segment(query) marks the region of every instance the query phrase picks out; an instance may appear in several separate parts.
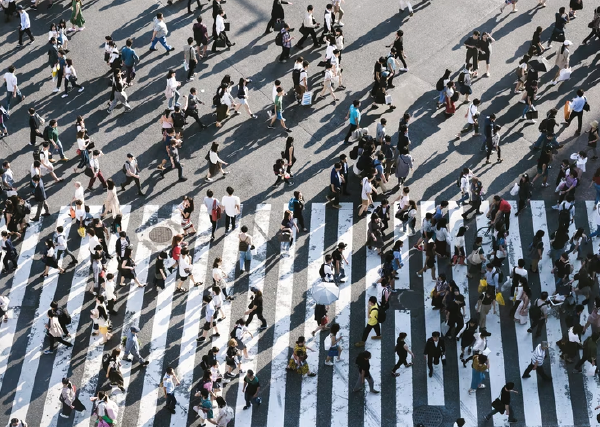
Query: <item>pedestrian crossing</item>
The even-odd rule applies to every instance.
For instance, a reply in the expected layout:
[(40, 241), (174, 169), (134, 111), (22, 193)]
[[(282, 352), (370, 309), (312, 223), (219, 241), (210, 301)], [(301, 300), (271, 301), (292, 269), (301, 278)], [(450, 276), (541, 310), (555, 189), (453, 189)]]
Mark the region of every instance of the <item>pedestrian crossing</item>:
[[(153, 230), (166, 227), (174, 233), (180, 233), (178, 214), (168, 206), (146, 205), (136, 211), (124, 204), (122, 226), (132, 240), (138, 280), (148, 284), (144, 289), (131, 284), (118, 289), (117, 316), (113, 317), (114, 337), (104, 345), (100, 336), (92, 336), (89, 317), (94, 302), (87, 291), (90, 263), (87, 237), (79, 238), (65, 205), (56, 215), (29, 226), (18, 246), (18, 266), (1, 291), (10, 298), (9, 321), (0, 325), (0, 406), (0, 425), (15, 417), (39, 426), (94, 426), (90, 397), (108, 386), (101, 364), (102, 354), (115, 348), (131, 326), (140, 327), (141, 353), (150, 363), (145, 369), (123, 362), (125, 394), (115, 389), (112, 396), (119, 406), (117, 424), (141, 427), (200, 425), (193, 407), (198, 401), (193, 391), (201, 377), (200, 360), (212, 346), (219, 349), (218, 358), (223, 374), (229, 333), (237, 319), (245, 317), (253, 288), (263, 290), (268, 330), (259, 333), (256, 320), (248, 327), (253, 336), (244, 339), (250, 358), (242, 362), (243, 370), (253, 369), (260, 381), (262, 404), (244, 410), (243, 375), (223, 387), (222, 395), (237, 415), (230, 426), (409, 426), (418, 420), (423, 407), (438, 411), (446, 425), (461, 415), (469, 425), (480, 425), (505, 382), (513, 380), (519, 393), (513, 408), (520, 425), (597, 426), (595, 407), (600, 404), (599, 379), (589, 374), (589, 362), (583, 366), (584, 374), (573, 374), (573, 366), (561, 361), (556, 343), (567, 330), (557, 317), (550, 316), (544, 338), (551, 346), (545, 367), (553, 379), (551, 383), (535, 377), (520, 379), (539, 340), (526, 333), (527, 326), (512, 322), (510, 296), (504, 291), (505, 305), (487, 316), (491, 369), (485, 380), (487, 388), (470, 395), (471, 367), (464, 368), (459, 360), (460, 344), (446, 338), (447, 364), (434, 365), (434, 375), (431, 379), (422, 354), (425, 341), (434, 331), (442, 331), (445, 318), (431, 308), (430, 293), (435, 283), (427, 270), (420, 279), (415, 273), (422, 268), (425, 256), (412, 247), (419, 238), (402, 232), (399, 219), (392, 217), (393, 230), (386, 230), (386, 252), (396, 239), (404, 242), (401, 253), (404, 266), (400, 271), (386, 322), (381, 325), (383, 340), (368, 339), (364, 348), (356, 348), (366, 323), (369, 296), (375, 295), (381, 260), (377, 253), (366, 248), (367, 222), (357, 218), (356, 207), (346, 202), (336, 211), (321, 203), (307, 203), (304, 215), (310, 231), (296, 233), (288, 250), (275, 236), (287, 205), (242, 206), (235, 231), (224, 234), (220, 223), (216, 240), (211, 242), (211, 222), (205, 205), (194, 214), (195, 236), (187, 239), (193, 261), (192, 277), (204, 283), (183, 294), (175, 294), (176, 274), (168, 276), (165, 290), (153, 289), (154, 264), (157, 253), (170, 248), (170, 239), (148, 240)], [(331, 253), (338, 242), (345, 242), (348, 264), (344, 266), (348, 281), (340, 284), (340, 298), (328, 307), (329, 320), (340, 324), (343, 351), (341, 361), (334, 360), (334, 366), (326, 366), (325, 332), (312, 335), (316, 325), (310, 290), (320, 279), (318, 272), (325, 253)], [(544, 201), (535, 201), (517, 217), (512, 216), (507, 243), (508, 255), (503, 267), (505, 277), (523, 256), (536, 230), (545, 230), (544, 251), (549, 250), (549, 237), (557, 223), (557, 213)], [(226, 290), (237, 298), (223, 305), (225, 319), (217, 324), (220, 334), (199, 345), (196, 340), (205, 321), (201, 298), (212, 286), (212, 262), (220, 256), (226, 277)], [(63, 225), (79, 264), (62, 276), (53, 268), (43, 281), (35, 276), (43, 269), (35, 256), (56, 225)], [(60, 346), (54, 355), (42, 354), (47, 309), (55, 298), (72, 313), (71, 331), (73, 347)], [(466, 265), (452, 266), (447, 259), (437, 259), (436, 269), (454, 280), (465, 297), (467, 318), (476, 317), (477, 279), (468, 279)], [(86, 409), (67, 420), (59, 419), (61, 379), (70, 376)], [(477, 230), (488, 225), (484, 215), (466, 223), (461, 216), (462, 210), (452, 201), (448, 214), (450, 235), (468, 224), (465, 251), (468, 255)], [(285, 370), (298, 336), (306, 336), (310, 371), (318, 374), (310, 379)], [(359, 374), (353, 360), (363, 350), (371, 352), (371, 374), (378, 394), (369, 393), (368, 383), (361, 392), (352, 392)], [(173, 367), (181, 383), (174, 392), (178, 402), (175, 415), (164, 410), (164, 396), (159, 384), (167, 366)], [(412, 368), (400, 367), (398, 378), (391, 376), (396, 338), (401, 331), (407, 334), (406, 342), (415, 355)], [(534, 299), (543, 290), (554, 293), (551, 260), (545, 255), (539, 265), (539, 275), (529, 273)], [(256, 251), (245, 274), (239, 271), (238, 229), (247, 225)], [(580, 227), (595, 229), (594, 202), (578, 202), (570, 234)], [(420, 202), (419, 217), (435, 210), (435, 200)], [(504, 425), (506, 417), (497, 413), (489, 425)], [(404, 302), (409, 295), (423, 298), (417, 306)], [(107, 271), (117, 273), (116, 256), (109, 263)], [(570, 255), (576, 273), (580, 265), (576, 253)], [(484, 253), (492, 253), (491, 240), (484, 240)], [(591, 251), (599, 242), (595, 237), (583, 251)], [(112, 253), (118, 236), (110, 235), (109, 248)], [(90, 206), (92, 215), (99, 216), (102, 206)], [(517, 202), (510, 201), (514, 213)], [(482, 203), (484, 213), (490, 204)]]

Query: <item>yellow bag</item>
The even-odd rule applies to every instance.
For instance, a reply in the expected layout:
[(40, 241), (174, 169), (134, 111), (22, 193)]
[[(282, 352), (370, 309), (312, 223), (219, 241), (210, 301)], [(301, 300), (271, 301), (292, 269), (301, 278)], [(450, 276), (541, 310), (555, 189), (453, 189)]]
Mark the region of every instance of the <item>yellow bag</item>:
[(486, 290), (487, 286), (487, 281), (485, 279), (481, 279), (480, 282), (478, 289), (479, 294), (480, 293), (482, 293)]
[(505, 301), (501, 292), (498, 292), (496, 295), (496, 301), (499, 305), (503, 306), (505, 305)]
[(81, 238), (84, 238), (86, 234), (86, 230), (85, 227), (79, 227), (77, 230), (77, 231)]
[(433, 298), (435, 293), (435, 286), (430, 293), (430, 298)]

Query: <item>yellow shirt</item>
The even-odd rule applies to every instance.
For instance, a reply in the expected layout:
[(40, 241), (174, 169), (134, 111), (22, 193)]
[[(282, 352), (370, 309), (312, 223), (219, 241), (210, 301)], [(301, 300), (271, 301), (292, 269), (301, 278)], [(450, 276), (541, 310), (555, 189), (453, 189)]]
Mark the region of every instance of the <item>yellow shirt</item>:
[(370, 310), (369, 314), (368, 325), (375, 326), (378, 322), (378, 308), (377, 306), (373, 306)]

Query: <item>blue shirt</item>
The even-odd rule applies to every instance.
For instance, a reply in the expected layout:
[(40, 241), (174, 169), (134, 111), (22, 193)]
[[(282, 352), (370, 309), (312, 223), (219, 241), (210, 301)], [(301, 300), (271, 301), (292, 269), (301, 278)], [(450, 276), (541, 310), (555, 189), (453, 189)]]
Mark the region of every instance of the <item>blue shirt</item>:
[(122, 48), (121, 53), (122, 58), (124, 65), (128, 67), (132, 67), (135, 63), (139, 62), (139, 58), (136, 54), (134, 50), (126, 46)]
[(361, 114), (358, 108), (354, 107), (354, 105), (352, 105), (349, 110), (349, 119), (351, 124), (358, 126), (359, 122), (360, 122)]
[(574, 112), (579, 112), (583, 111), (584, 106), (586, 102), (586, 100), (585, 96), (581, 97), (578, 96), (571, 101), (571, 106)]

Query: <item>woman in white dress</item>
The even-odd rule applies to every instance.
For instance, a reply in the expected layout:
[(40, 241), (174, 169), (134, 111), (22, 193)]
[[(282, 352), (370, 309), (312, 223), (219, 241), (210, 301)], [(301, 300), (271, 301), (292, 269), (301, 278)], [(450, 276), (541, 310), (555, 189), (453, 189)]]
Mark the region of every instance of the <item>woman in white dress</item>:
[(100, 216), (104, 217), (110, 212), (114, 219), (117, 215), (121, 215), (120, 204), (118, 199), (116, 190), (115, 185), (112, 179), (109, 179), (106, 181), (107, 185), (107, 195), (106, 199), (104, 203), (104, 213)]
[(521, 300), (515, 312), (514, 319), (522, 325), (528, 324), (529, 318), (529, 313), (531, 292), (529, 288), (524, 288), (521, 283), (515, 290), (515, 300)]

